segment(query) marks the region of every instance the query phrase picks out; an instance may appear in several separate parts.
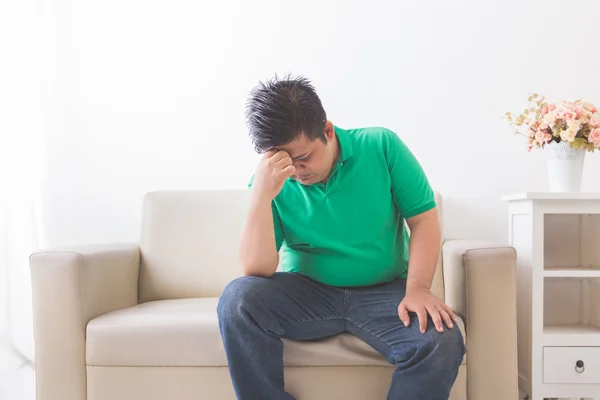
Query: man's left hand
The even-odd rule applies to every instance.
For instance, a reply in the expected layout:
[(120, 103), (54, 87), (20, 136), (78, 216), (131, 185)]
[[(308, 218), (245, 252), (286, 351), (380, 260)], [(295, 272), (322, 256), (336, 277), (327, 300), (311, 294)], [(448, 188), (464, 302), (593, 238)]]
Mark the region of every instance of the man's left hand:
[(401, 321), (407, 326), (410, 324), (409, 312), (415, 312), (418, 316), (421, 334), (426, 331), (429, 314), (438, 332), (443, 332), (443, 327), (442, 320), (449, 328), (453, 328), (452, 320), (457, 323), (458, 319), (450, 307), (433, 295), (429, 289), (423, 288), (414, 288), (412, 289), (407, 289), (405, 296), (398, 307), (398, 313)]

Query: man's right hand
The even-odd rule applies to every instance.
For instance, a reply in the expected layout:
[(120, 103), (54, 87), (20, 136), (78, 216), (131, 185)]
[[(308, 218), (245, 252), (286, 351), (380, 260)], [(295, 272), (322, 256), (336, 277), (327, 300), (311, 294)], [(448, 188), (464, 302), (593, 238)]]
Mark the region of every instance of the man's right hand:
[(292, 164), (292, 160), (288, 153), (282, 150), (272, 150), (265, 153), (259, 161), (252, 186), (253, 192), (258, 196), (272, 201), (279, 193), (282, 189), (285, 181), (295, 173), (295, 168)]

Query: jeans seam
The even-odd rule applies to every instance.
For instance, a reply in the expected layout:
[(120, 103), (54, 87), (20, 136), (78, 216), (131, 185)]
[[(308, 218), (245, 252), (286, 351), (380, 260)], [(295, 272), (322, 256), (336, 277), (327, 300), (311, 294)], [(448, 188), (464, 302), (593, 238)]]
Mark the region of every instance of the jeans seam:
[(343, 319), (342, 317), (336, 316), (331, 316), (333, 317), (317, 318), (312, 318), (306, 319), (283, 325), (281, 326), (295, 326), (304, 323), (309, 322), (322, 321), (326, 321), (338, 319)]
[(364, 327), (359, 325), (351, 319), (347, 318), (347, 321), (351, 323), (356, 327), (360, 329), (368, 334), (374, 338), (375, 338), (391, 348), (393, 354), (394, 348), (392, 344), (376, 335), (372, 332)]
[(347, 330), (348, 304), (348, 289), (344, 289), (344, 297), (342, 314), (344, 321), (344, 329)]

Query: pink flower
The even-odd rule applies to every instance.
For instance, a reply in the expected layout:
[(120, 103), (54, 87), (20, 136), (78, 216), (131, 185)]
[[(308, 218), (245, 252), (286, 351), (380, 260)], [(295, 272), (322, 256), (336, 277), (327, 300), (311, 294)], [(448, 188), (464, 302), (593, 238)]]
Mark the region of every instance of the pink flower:
[(549, 109), (548, 105), (543, 105), (540, 110), (541, 111), (541, 115), (544, 115), (548, 113)]
[(600, 149), (600, 128), (597, 128), (591, 131), (588, 139), (590, 143), (593, 143), (595, 147), (599, 147)]
[(590, 126), (594, 127), (598, 127), (600, 124), (600, 113), (595, 112), (591, 117), (588, 123), (589, 123)]
[(580, 106), (575, 109), (576, 117), (577, 119), (581, 119), (588, 114), (588, 111), (586, 110), (581, 106)]
[(535, 135), (535, 140), (540, 144), (542, 144), (544, 140), (544, 133), (541, 131), (537, 131)]
[(548, 129), (549, 127), (548, 123), (544, 122), (539, 126), (539, 130), (544, 131)]
[(588, 111), (592, 113), (596, 113), (597, 111), (596, 107), (591, 103), (587, 102), (584, 102), (583, 105), (584, 108)]
[(541, 145), (541, 144), (549, 142), (551, 138), (551, 135), (546, 133), (542, 131), (538, 131), (535, 135), (535, 139), (537, 143)]
[(548, 107), (549, 111), (553, 111), (557, 108), (555, 104), (549, 104)]
[(574, 109), (569, 108), (565, 107), (560, 107), (562, 108), (557, 109), (555, 114), (558, 119), (563, 119), (567, 121), (568, 122), (574, 120), (576, 117), (576, 113)]

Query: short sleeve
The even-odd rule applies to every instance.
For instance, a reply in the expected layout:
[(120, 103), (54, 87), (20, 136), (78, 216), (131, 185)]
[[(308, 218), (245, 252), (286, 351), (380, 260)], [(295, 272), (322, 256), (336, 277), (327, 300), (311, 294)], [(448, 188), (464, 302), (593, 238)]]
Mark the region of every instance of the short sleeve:
[(276, 206), (274, 202), (272, 202), (272, 209), (274, 225), (274, 231), (275, 235), (276, 247), (277, 252), (279, 252), (281, 248), (284, 239), (283, 228), (280, 216)]
[(403, 218), (407, 219), (432, 209), (436, 206), (435, 197), (434, 192), (422, 167), (414, 155), (396, 133), (386, 130), (382, 137), (382, 143), (387, 164), (391, 179), (391, 188), (394, 202), (399, 212)]
[[(276, 248), (277, 252), (279, 252), (283, 243), (284, 237), (282, 224), (280, 216), (274, 201), (272, 201), (271, 204), (273, 218), (274, 228), (274, 232), (276, 244)], [(254, 175), (248, 184), (248, 188), (250, 189), (254, 178)]]

